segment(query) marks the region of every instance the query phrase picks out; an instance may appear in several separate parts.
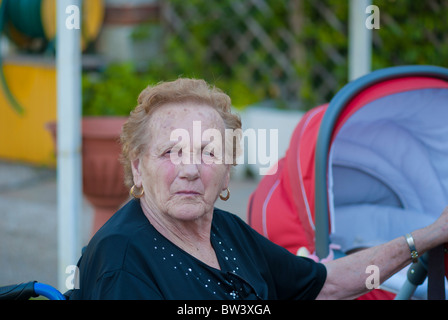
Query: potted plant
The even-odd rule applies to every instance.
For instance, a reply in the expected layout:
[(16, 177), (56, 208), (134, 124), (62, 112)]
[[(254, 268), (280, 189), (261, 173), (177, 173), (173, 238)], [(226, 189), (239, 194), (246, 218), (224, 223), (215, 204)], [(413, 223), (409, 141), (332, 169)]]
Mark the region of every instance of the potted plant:
[[(92, 235), (100, 228), (129, 197), (129, 191), (124, 184), (124, 174), (122, 166), (119, 160), (121, 149), (119, 138), (122, 128), (131, 110), (135, 107), (138, 95), (144, 87), (150, 84), (150, 79), (146, 76), (135, 71), (133, 66), (129, 64), (111, 64), (102, 72), (83, 73), (82, 88), (83, 95), (82, 143), (83, 194), (94, 209), (94, 218), (92, 230)], [(56, 140), (56, 122), (47, 125)]]

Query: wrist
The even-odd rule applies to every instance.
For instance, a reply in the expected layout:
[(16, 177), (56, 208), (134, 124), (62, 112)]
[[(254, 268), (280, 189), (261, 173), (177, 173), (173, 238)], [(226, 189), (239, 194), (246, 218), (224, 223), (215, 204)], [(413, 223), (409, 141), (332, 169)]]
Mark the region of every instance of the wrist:
[[(419, 256), (421, 257), (424, 253), (433, 248), (437, 246), (446, 242), (446, 233), (444, 230), (444, 226), (440, 226), (440, 224), (434, 223), (423, 228), (415, 230), (410, 233), (412, 236), (414, 241), (414, 245)], [(410, 251), (409, 245), (406, 240), (406, 236), (404, 236), (405, 240), (408, 245)], [(409, 256), (412, 260), (411, 254), (409, 250)]]

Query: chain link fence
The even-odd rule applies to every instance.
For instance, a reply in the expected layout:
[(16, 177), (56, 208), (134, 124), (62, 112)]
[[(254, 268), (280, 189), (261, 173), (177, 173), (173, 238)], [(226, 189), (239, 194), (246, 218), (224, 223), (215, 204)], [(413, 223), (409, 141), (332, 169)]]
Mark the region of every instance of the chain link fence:
[[(306, 110), (322, 103), (328, 102), (348, 80), (348, 1), (334, 0), (291, 0), (287, 1), (267, 0), (225, 0), (217, 1), (191, 0), (187, 2), (179, 0), (161, 0), (161, 21), (164, 31), (164, 44), (165, 56), (170, 58), (171, 63), (178, 63), (181, 73), (201, 76), (212, 82), (229, 80), (235, 82), (234, 87), (248, 86), (240, 95), (253, 95), (253, 99), (278, 101), (282, 107)], [(380, 9), (380, 29), (373, 30), (372, 69), (405, 64), (434, 64), (448, 66), (448, 0), (431, 0), (420, 2), (405, 0), (379, 0), (371, 2)], [(181, 54), (188, 58), (180, 59)]]

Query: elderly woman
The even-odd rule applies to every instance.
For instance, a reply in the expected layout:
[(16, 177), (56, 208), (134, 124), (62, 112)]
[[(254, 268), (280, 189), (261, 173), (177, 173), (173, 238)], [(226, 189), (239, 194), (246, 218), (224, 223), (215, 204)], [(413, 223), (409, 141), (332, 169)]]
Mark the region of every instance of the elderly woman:
[[(218, 197), (226, 201), (230, 195), (229, 188), (230, 169), (238, 152), (237, 144), (225, 140), (225, 130), (242, 128), (239, 117), (231, 113), (229, 96), (201, 80), (179, 79), (147, 88), (140, 94), (137, 106), (124, 126), (122, 135), (123, 159), (127, 183), (133, 198), (116, 213), (93, 237), (79, 262), (79, 288), (72, 293), (71, 299), (308, 299), (324, 298), (329, 299), (353, 298), (366, 292), (367, 265), (377, 265), (383, 281), (411, 262), (411, 254), (421, 254), (431, 248), (448, 241), (448, 210), (433, 224), (423, 229), (413, 231), (410, 238), (398, 238), (390, 242), (323, 264), (292, 254), (263, 237), (234, 215), (214, 207)], [(211, 138), (207, 132), (218, 133)]]

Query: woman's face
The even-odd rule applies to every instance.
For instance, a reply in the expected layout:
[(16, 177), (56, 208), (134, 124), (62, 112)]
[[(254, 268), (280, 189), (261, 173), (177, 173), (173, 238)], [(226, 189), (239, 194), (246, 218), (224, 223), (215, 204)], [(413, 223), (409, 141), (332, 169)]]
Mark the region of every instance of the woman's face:
[[(198, 219), (208, 213), (212, 213), (215, 201), (220, 193), (228, 187), (230, 167), (222, 161), (207, 161), (206, 157), (213, 157), (213, 155), (203, 150), (211, 141), (202, 141), (203, 132), (208, 129), (219, 129), (223, 138), (225, 127), (224, 122), (217, 111), (210, 106), (191, 103), (163, 105), (152, 114), (148, 126), (149, 139), (146, 153), (139, 159), (132, 161), (132, 167), (134, 182), (137, 187), (143, 186), (145, 193), (142, 199), (154, 214), (165, 214), (172, 218), (185, 221)], [(181, 130), (184, 134), (181, 139), (176, 135), (175, 141), (170, 141), (171, 135), (176, 130)], [(201, 157), (199, 161), (194, 159), (194, 155)], [(176, 157), (171, 156), (172, 150), (176, 153)], [(193, 141), (199, 137), (201, 141)], [(199, 133), (198, 124), (200, 124), (200, 136)], [(182, 160), (184, 161), (173, 161), (173, 159)], [(223, 140), (220, 145), (225, 145)]]

